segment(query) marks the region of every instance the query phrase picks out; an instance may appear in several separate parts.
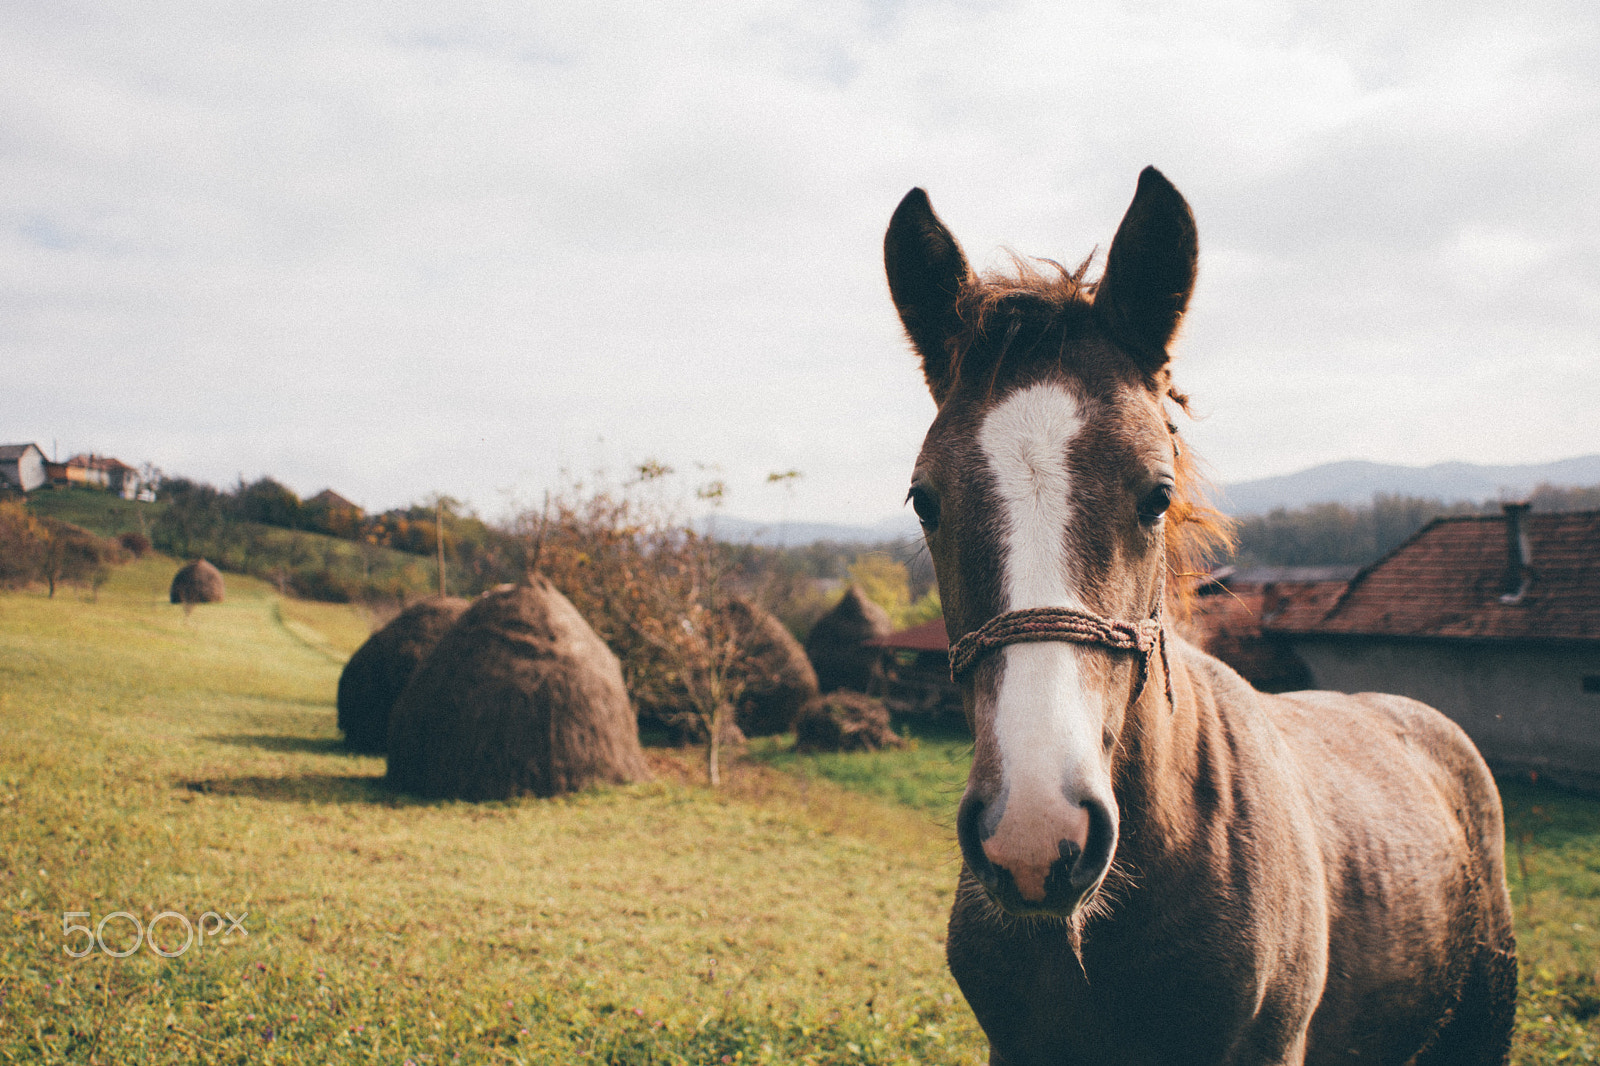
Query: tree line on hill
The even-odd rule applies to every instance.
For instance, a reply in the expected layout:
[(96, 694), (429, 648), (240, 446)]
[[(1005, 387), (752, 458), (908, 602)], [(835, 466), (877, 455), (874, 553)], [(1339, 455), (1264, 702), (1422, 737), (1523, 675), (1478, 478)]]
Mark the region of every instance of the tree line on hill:
[[(667, 486), (672, 472), (658, 463), (643, 463), (623, 482), (575, 481), (549, 496), (545, 504), (499, 524), (485, 521), (448, 496), (372, 515), (300, 500), (290, 489), (269, 477), (223, 489), (182, 477), (162, 477), (147, 538), (155, 547), (181, 558), (206, 557), (225, 570), (263, 577), (287, 593), (334, 602), (402, 603), (439, 591), (441, 553), (448, 592), (470, 596), (554, 563), (556, 544), (578, 545), (615, 536), (642, 537), (647, 527), (682, 541), (691, 534), (715, 553), (727, 587), (758, 598), (800, 638), (851, 582), (888, 611), (897, 628), (940, 617), (930, 558), (919, 540), (868, 545), (829, 542), (783, 547), (728, 543), (715, 537), (715, 526), (686, 521)], [(1498, 513), (1498, 503), (1448, 503), (1435, 499), (1378, 494), (1369, 505), (1322, 504), (1243, 518), (1236, 527), (1236, 564), (1285, 566), (1366, 565), (1382, 557), (1439, 514)], [(50, 519), (32, 519), (18, 502), (1, 535), (30, 547), (8, 551), (0, 542), (0, 583), (91, 583), (121, 548), (94, 544), (94, 534)], [(1538, 487), (1529, 500), (1538, 511), (1600, 508), (1600, 488)], [(576, 602), (584, 597), (575, 570), (559, 585)]]
[(446, 591), (471, 596), (540, 568), (582, 609), (590, 596), (580, 585), (576, 558), (586, 557), (586, 579), (612, 565), (638, 568), (642, 559), (619, 554), (622, 541), (639, 547), (654, 537), (656, 566), (679, 566), (663, 553), (666, 543), (694, 544), (715, 553), (718, 572), (728, 588), (757, 599), (800, 638), (851, 582), (857, 584), (901, 626), (940, 617), (931, 563), (920, 543), (851, 544), (830, 542), (783, 548), (726, 542), (716, 537), (714, 523), (693, 522), (682, 516), (684, 491), (668, 466), (646, 461), (621, 482), (597, 475), (587, 481), (575, 480), (549, 495), (544, 504), (501, 523), (487, 522), (447, 496), (371, 515), (300, 500), (293, 491), (270, 477), (224, 489), (186, 478), (165, 476), (159, 483), (160, 511), (149, 532), (156, 547), (180, 558), (206, 557), (224, 570), (253, 574), (278, 584), (282, 591), (326, 601), (404, 602), (439, 591), (439, 559), (444, 561)]
[[(1370, 505), (1353, 506), (1337, 503), (1315, 504), (1291, 510), (1280, 508), (1263, 515), (1237, 520), (1235, 563), (1245, 566), (1292, 566), (1369, 565), (1391, 552), (1436, 516), (1500, 513), (1500, 504), (1492, 501), (1446, 503), (1442, 500), (1399, 495), (1375, 494)], [(1600, 486), (1573, 488), (1539, 485), (1527, 499), (1535, 511), (1566, 511), (1600, 509)]]
[(387, 599), (403, 601), (438, 590), (440, 545), (442, 539), (448, 590), (472, 595), (515, 574), (515, 540), (490, 527), (449, 497), (369, 516), (354, 509), (301, 501), (293, 491), (270, 477), (224, 489), (184, 477), (163, 477), (157, 491), (161, 509), (149, 533), (157, 548), (183, 558), (205, 557), (223, 569), (258, 576), (276, 583), (283, 592), (333, 602)]

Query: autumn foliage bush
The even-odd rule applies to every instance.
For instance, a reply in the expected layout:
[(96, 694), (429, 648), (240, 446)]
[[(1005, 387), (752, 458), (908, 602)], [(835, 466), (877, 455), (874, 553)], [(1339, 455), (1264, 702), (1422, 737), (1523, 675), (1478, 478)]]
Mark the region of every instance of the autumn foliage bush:
[(98, 587), (109, 572), (109, 565), (127, 560), (130, 554), (116, 541), (103, 538), (77, 526), (56, 519), (35, 517), (18, 501), (2, 501), (0, 505), (0, 587), (17, 588), (44, 583), (52, 597), (60, 583)]

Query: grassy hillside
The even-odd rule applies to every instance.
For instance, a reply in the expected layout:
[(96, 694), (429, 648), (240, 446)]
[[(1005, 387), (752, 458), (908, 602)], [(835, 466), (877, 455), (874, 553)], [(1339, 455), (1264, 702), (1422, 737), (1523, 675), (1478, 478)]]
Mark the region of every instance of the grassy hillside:
[(124, 532), (142, 532), (148, 536), (166, 507), (165, 503), (124, 500), (110, 493), (91, 489), (61, 487), (33, 492), (27, 496), (27, 507), (36, 515), (55, 518), (74, 524), (103, 536), (115, 536)]
[[(477, 805), (409, 802), (380, 788), (381, 760), (343, 755), (336, 741), (332, 700), (341, 653), (356, 640), (360, 620), (327, 605), (280, 603), (268, 585), (233, 576), (227, 602), (184, 612), (163, 602), (172, 562), (152, 559), (120, 569), (95, 602), (25, 593), (0, 597), (0, 1045), (0, 1062), (404, 1062), (572, 1062), (590, 1051), (610, 1062), (973, 1062), (982, 1041), (943, 967), (940, 942), (955, 866), (948, 836), (930, 818), (748, 765), (721, 796), (687, 783), (674, 755), (654, 752), (659, 782), (559, 801)], [(89, 938), (63, 932), (63, 921), (94, 925), (120, 911), (146, 922), (165, 911), (243, 915), (247, 935), (213, 936), (170, 961), (143, 947), (127, 958), (67, 957)], [(103, 930), (113, 951), (132, 944), (132, 920), (116, 917)], [(180, 921), (158, 923), (160, 943), (174, 952), (184, 940)]]
[[(417, 802), (381, 789), (382, 760), (342, 753), (331, 703), (342, 658), (366, 636), (367, 620), (350, 608), (280, 599), (262, 582), (230, 576), (228, 601), (185, 612), (164, 602), (173, 561), (155, 557), (119, 569), (94, 603), (76, 595), (0, 594), (0, 1062), (243, 1062), (982, 1063), (985, 1044), (943, 965), (942, 936), (957, 861), (947, 823), (966, 768), (960, 738), (927, 736), (906, 753), (800, 758), (773, 744), (733, 768), (722, 794), (704, 791), (690, 759), (652, 750), (657, 782), (559, 800), (485, 804)], [(1516, 1063), (1599, 1061), (1600, 802), (1507, 784), (1525, 991)], [(99, 948), (71, 959), (91, 938), (63, 924), (100, 926), (108, 949), (133, 948), (133, 919), (145, 924), (168, 910), (195, 921), (208, 912), (241, 918), (238, 932), (219, 917), (187, 951), (178, 917), (155, 922), (164, 959), (145, 945), (119, 960)]]

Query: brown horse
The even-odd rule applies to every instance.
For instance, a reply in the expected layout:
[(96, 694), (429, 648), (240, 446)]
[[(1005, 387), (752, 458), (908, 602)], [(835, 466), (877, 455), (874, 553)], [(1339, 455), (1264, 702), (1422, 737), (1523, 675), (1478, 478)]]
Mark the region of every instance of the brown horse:
[(991, 1064), (1482, 1064), (1506, 1062), (1516, 999), (1516, 967), (1497, 787), (1469, 739), (1441, 713), (1397, 695), (1259, 694), (1224, 664), (1176, 638), (1162, 620), (1189, 553), (1215, 532), (1166, 408), (1184, 399), (1171, 385), (1168, 349), (1191, 294), (1198, 256), (1194, 220), (1183, 197), (1153, 168), (1145, 170), (1096, 284), (1053, 263), (1019, 263), (1015, 274), (977, 276), (920, 189), (897, 208), (884, 241), (890, 291), (939, 409), (916, 466), (910, 495), (936, 566), (956, 672), (975, 739), (974, 761), (956, 822), (963, 863), (948, 934), (949, 965), (991, 1042)]

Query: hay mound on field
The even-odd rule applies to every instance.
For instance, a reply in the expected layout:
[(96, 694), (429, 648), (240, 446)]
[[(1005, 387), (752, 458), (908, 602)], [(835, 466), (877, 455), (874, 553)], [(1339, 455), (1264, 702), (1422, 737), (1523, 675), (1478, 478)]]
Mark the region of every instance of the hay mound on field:
[(170, 603), (187, 605), (222, 602), (225, 596), (225, 589), (222, 575), (218, 569), (202, 557), (182, 567), (174, 576), (170, 590)]
[(135, 531), (126, 531), (117, 538), (117, 542), (124, 551), (132, 554), (135, 558), (142, 559), (153, 550), (152, 543), (145, 534)]
[(436, 597), (416, 602), (375, 633), (349, 659), (340, 676), (337, 698), (337, 721), (348, 748), (365, 753), (383, 753), (387, 747), (391, 709), (409, 680), (451, 627), (470, 606), (469, 601), (455, 597)]
[(812, 699), (800, 712), (795, 722), (796, 750), (803, 752), (827, 751), (832, 752), (872, 751), (904, 747), (905, 741), (891, 730), (888, 711), (880, 700), (854, 692), (841, 690)]
[(744, 683), (743, 693), (737, 705), (737, 724), (746, 736), (766, 736), (789, 731), (801, 707), (819, 693), (816, 673), (800, 644), (776, 616), (747, 600), (733, 597), (722, 610), (739, 639), (741, 653), (739, 669)]
[(476, 800), (505, 799), (524, 794), (546, 797), (579, 790), (595, 783), (624, 783), (649, 777), (638, 735), (637, 722), (624, 687), (619, 662), (566, 598), (540, 575), (524, 586), (502, 586), (483, 595), (457, 621), (412, 678), (391, 711), (387, 779), (392, 787), (431, 797)]
[(878, 649), (865, 646), (867, 641), (889, 635), (894, 629), (887, 611), (867, 597), (857, 585), (851, 585), (837, 605), (816, 622), (807, 638), (805, 649), (816, 671), (821, 692), (843, 689), (865, 692), (881, 653)]

